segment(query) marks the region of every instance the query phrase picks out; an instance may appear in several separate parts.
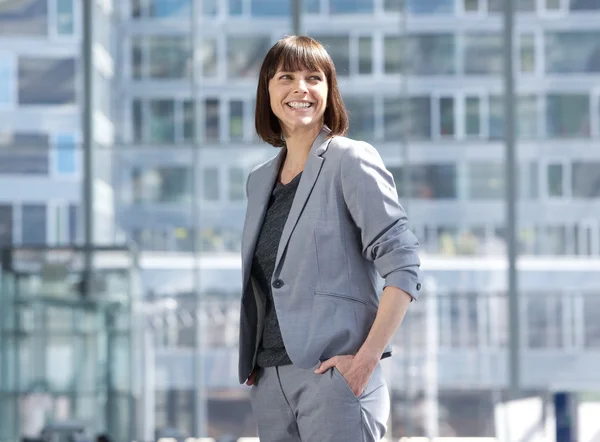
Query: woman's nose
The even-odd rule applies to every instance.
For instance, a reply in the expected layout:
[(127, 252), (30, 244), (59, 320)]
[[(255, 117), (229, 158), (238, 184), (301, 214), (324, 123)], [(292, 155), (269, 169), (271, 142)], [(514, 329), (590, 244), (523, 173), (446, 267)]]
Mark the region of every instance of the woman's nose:
[(297, 81), (294, 90), (295, 88), (295, 92), (299, 92), (306, 93), (308, 90), (306, 83), (304, 80), (300, 80), (298, 81)]

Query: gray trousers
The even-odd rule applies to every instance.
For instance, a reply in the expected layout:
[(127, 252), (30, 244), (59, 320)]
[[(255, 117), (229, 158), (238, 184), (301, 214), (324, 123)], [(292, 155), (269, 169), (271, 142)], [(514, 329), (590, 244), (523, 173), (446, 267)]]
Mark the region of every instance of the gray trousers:
[(386, 431), (390, 408), (390, 397), (381, 367), (377, 365), (365, 390), (360, 397), (356, 397), (339, 371), (335, 367), (322, 374), (316, 374), (313, 369), (301, 369), (291, 365), (263, 368), (257, 372), (257, 380), (251, 388), (250, 394), (253, 411), (258, 424), (259, 438), (261, 442), (372, 442), (381, 440)]

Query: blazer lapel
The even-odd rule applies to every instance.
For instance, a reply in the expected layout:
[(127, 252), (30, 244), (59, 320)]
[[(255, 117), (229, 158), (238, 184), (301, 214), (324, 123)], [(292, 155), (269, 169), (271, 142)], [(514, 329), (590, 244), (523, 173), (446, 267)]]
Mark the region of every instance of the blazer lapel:
[(246, 225), (244, 231), (244, 236), (248, 240), (244, 242), (243, 259), (244, 264), (242, 281), (244, 289), (249, 279), (253, 256), (256, 244), (268, 206), (272, 191), (280, 169), (282, 159), (285, 159), (285, 148), (282, 148), (279, 154), (274, 158), (270, 162), (267, 166), (256, 171), (257, 176), (253, 177), (254, 188), (249, 193), (247, 205), (247, 212)]
[(324, 159), (321, 155), (324, 153), (331, 139), (325, 139), (329, 132), (325, 127), (314, 142), (306, 162), (295, 197), (280, 239), (275, 266), (275, 272), (278, 273), (281, 259), (289, 241), (291, 235), (304, 208), (318, 177), (321, 170)]

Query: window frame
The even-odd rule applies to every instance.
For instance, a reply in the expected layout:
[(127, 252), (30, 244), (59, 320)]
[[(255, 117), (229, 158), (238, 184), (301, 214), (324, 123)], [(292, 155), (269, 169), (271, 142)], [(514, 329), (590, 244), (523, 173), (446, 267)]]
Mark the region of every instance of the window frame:
[[(539, 161), (542, 168), (539, 175), (542, 180), (543, 186), (540, 193), (540, 202), (556, 201), (567, 200), (571, 199), (571, 161), (564, 158), (551, 157), (543, 158)], [(550, 194), (549, 181), (549, 166), (561, 165), (562, 169), (562, 187), (563, 191), (561, 196), (554, 196)]]

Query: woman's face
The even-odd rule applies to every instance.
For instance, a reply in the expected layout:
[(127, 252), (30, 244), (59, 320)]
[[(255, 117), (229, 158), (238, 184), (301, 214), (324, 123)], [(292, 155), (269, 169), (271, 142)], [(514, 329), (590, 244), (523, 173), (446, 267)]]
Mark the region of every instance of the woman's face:
[(323, 118), (327, 102), (328, 89), (327, 80), (323, 72), (306, 70), (291, 72), (279, 70), (269, 82), (270, 105), (273, 112), (279, 120), (285, 136), (289, 135), (298, 130), (303, 131), (309, 129), (320, 130), (323, 123)]

